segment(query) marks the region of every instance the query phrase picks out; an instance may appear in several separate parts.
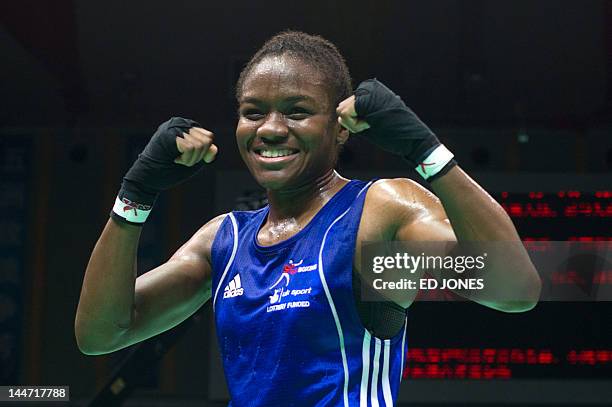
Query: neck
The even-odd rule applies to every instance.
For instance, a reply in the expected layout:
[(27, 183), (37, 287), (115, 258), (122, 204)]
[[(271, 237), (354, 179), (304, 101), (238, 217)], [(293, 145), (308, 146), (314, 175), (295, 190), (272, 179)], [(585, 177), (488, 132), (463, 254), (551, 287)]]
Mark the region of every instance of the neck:
[(299, 222), (300, 218), (307, 217), (313, 212), (317, 210), (321, 207), (340, 189), (349, 181), (341, 176), (334, 170), (332, 169), (314, 181), (292, 189), (279, 191), (268, 190), (267, 193), (269, 205), (269, 210), (268, 221), (272, 223), (284, 222), (290, 219), (294, 219)]

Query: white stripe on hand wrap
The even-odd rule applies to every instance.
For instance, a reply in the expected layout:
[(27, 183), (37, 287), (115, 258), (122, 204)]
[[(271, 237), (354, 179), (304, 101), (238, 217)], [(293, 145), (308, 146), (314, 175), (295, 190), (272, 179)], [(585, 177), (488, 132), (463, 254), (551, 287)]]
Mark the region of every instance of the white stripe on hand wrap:
[(142, 205), (131, 201), (124, 197), (121, 200), (118, 196), (113, 207), (113, 212), (120, 217), (130, 222), (135, 223), (144, 223), (151, 212), (153, 206), (149, 205)]
[(454, 154), (448, 150), (445, 146), (441, 144), (432, 151), (415, 169), (425, 180), (435, 175), (443, 169), (453, 158)]

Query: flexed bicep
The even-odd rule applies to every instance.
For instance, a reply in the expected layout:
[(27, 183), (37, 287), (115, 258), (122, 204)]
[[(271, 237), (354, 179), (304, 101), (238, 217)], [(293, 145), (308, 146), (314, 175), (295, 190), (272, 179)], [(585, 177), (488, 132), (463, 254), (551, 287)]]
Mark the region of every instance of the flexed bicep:
[(210, 258), (210, 252), (215, 235), (225, 215), (221, 215), (207, 223), (164, 264), (138, 277), (136, 281), (133, 320), (121, 343), (122, 347), (138, 342), (165, 331), (177, 325), (192, 315), (211, 298), (211, 282), (212, 268)]

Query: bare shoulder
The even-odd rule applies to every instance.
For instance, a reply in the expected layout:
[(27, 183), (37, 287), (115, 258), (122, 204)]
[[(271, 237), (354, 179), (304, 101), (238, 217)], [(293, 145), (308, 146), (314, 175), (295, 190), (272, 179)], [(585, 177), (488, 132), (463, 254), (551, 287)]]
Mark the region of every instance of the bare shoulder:
[(171, 259), (176, 259), (195, 256), (206, 261), (210, 264), (212, 246), (217, 233), (222, 223), (229, 214), (225, 213), (217, 216), (206, 223), (180, 248), (174, 254)]
[(403, 196), (417, 194), (424, 194), (433, 196), (435, 198), (433, 194), (414, 180), (407, 178), (392, 178), (388, 179), (380, 179), (374, 182), (368, 193), (373, 193), (385, 195), (392, 197), (399, 195)]
[(413, 180), (405, 178), (396, 178), (392, 179), (381, 179), (374, 183), (370, 188), (366, 197), (364, 211), (368, 217), (375, 213), (387, 219), (394, 224), (410, 222), (424, 216), (441, 215), (445, 215), (439, 200), (434, 194)]
[[(360, 259), (362, 242), (422, 239), (437, 240), (453, 240), (452, 230), (441, 202), (434, 194), (415, 181), (405, 178), (380, 179), (371, 186), (367, 193), (361, 218), (356, 245), (354, 265), (358, 271), (360, 267), (358, 261)], [(441, 239), (430, 234), (440, 232)]]
[(226, 213), (219, 215), (209, 221), (205, 224), (198, 230), (194, 236), (201, 235), (214, 238), (221, 225), (225, 219), (229, 215)]

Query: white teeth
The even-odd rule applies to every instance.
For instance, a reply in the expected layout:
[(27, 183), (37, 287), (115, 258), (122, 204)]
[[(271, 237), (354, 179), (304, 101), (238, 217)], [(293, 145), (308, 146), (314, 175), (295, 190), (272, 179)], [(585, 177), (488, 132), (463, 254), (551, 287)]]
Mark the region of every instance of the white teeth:
[(262, 156), (267, 158), (271, 158), (287, 156), (292, 154), (294, 153), (290, 150), (285, 149), (283, 150), (262, 150), (258, 153)]

